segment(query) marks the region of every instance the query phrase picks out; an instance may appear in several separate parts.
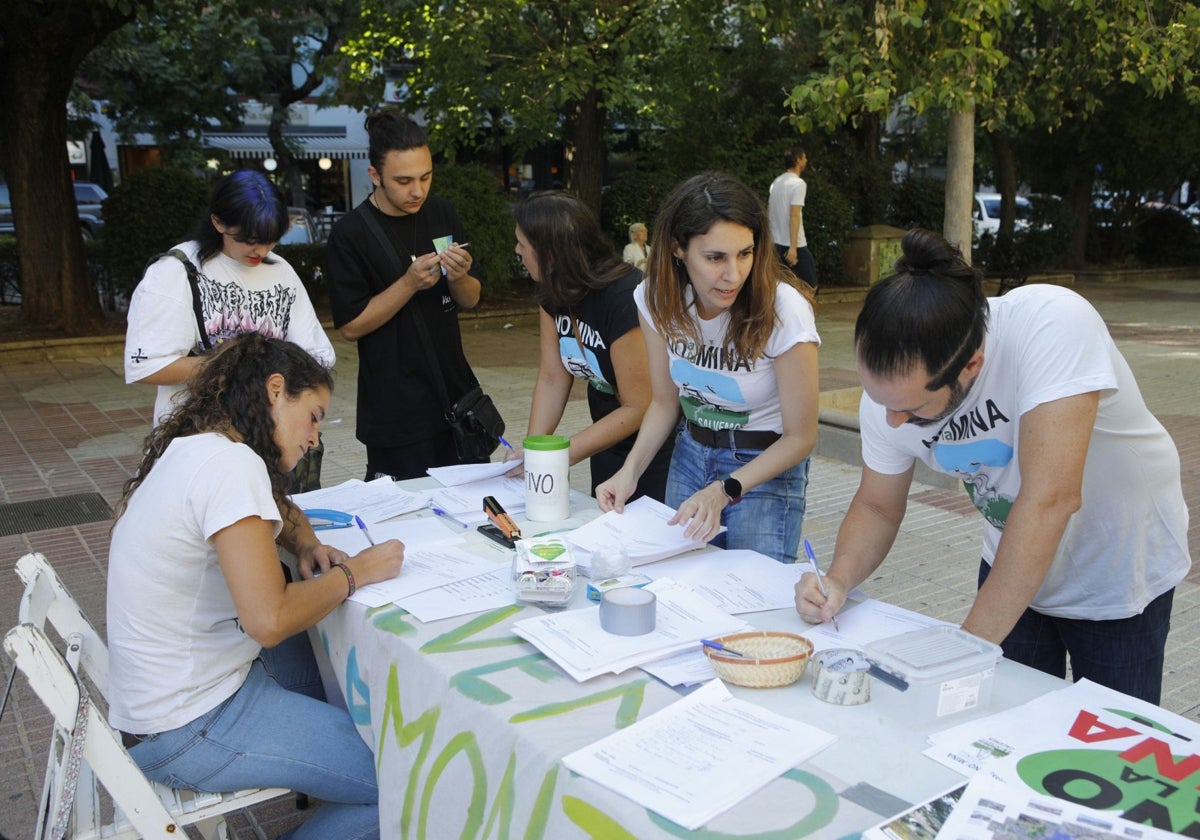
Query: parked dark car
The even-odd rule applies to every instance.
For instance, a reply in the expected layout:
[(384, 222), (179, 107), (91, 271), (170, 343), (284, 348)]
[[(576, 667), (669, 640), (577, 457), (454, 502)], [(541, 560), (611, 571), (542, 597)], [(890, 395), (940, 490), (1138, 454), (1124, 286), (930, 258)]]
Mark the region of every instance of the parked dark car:
[[(80, 227), (84, 239), (94, 239), (101, 236), (104, 225), (102, 203), (108, 197), (106, 191), (98, 185), (90, 182), (73, 182)], [(8, 184), (0, 182), (0, 235), (14, 235), (15, 231)]]

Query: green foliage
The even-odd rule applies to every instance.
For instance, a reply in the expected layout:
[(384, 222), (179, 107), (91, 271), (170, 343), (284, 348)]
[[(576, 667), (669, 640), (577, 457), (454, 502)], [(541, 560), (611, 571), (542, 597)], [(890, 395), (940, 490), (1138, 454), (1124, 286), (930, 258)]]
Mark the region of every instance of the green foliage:
[(113, 287), (120, 292), (129, 294), (140, 279), (149, 258), (172, 247), (185, 239), (207, 210), (209, 186), (205, 180), (185, 170), (168, 167), (151, 167), (138, 170), (113, 189), (104, 205), (106, 223), (103, 244)]
[[(601, 223), (619, 252), (629, 241), (628, 226), (636, 222), (644, 222), (652, 236), (656, 216), (662, 202), (676, 185), (685, 175), (673, 169), (663, 168), (654, 168), (647, 171), (630, 171), (623, 174), (607, 187), (602, 196)], [(662, 162), (651, 156), (643, 156), (643, 166), (656, 167)]]
[(1176, 210), (1167, 208), (1141, 208), (1134, 218), (1135, 244), (1133, 254), (1139, 264), (1155, 266), (1170, 265), (1200, 265), (1200, 236), (1188, 218)]
[(915, 227), (921, 227), (931, 230), (940, 231), (943, 222), (945, 206), (944, 185), (942, 181), (926, 177), (912, 176), (901, 182), (897, 187), (891, 211), (887, 219), (888, 224), (904, 229)]
[(328, 285), (324, 275), (325, 257), (325, 242), (287, 245), (278, 245), (273, 251), (289, 263), (297, 273), (314, 305), (320, 311), (328, 307)]
[(514, 278), (520, 275), (520, 267), (513, 250), (515, 244), (513, 219), (506, 196), (492, 173), (482, 166), (440, 164), (435, 169), (433, 191), (453, 203), (469, 239), (471, 252), (485, 292), (508, 290)]
[(837, 285), (842, 278), (842, 247), (846, 244), (848, 235), (853, 225), (853, 209), (849, 200), (838, 186), (824, 177), (820, 172), (813, 173), (806, 171), (804, 175), (808, 188), (803, 217), (806, 240), (817, 266), (819, 282)]

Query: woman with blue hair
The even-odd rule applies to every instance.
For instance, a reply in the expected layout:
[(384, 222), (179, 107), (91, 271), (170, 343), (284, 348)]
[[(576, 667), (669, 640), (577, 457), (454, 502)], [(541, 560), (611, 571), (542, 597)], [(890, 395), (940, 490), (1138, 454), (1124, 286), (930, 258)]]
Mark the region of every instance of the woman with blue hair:
[(294, 269), (272, 250), (289, 227), (289, 214), (282, 194), (261, 172), (241, 169), (222, 178), (212, 191), (207, 214), (199, 223), (192, 238), (151, 262), (132, 297), (127, 320), (125, 371), (127, 383), (141, 382), (158, 386), (153, 423), (158, 426), (169, 413), (178, 394), (184, 391), (209, 351), (225, 341), (243, 333), (254, 332), (294, 342), (329, 368), (335, 361), (334, 350)]

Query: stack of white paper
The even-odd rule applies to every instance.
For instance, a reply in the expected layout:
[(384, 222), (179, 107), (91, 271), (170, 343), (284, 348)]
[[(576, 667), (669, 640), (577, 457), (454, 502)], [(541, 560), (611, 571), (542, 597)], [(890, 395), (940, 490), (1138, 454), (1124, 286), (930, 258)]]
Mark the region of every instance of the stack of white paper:
[(619, 546), (625, 549), (633, 566), (649, 563), (702, 547), (706, 543), (683, 536), (686, 526), (666, 524), (677, 511), (649, 497), (642, 497), (625, 506), (624, 512), (609, 511), (578, 528), (564, 535), (568, 541), (589, 554), (599, 549)]
[(485, 496), (492, 496), (510, 513), (523, 512), (525, 505), (524, 479), (496, 477), (490, 479), (447, 487), (431, 491), (430, 498), (431, 504), (466, 522), (482, 522), (488, 519), (483, 511), (482, 500)]
[(442, 541), (422, 544), (418, 547), (406, 546), (403, 565), (399, 574), (393, 579), (359, 587), (349, 599), (372, 607), (399, 601), (411, 595), (478, 576), (497, 569), (497, 560), (487, 557), (482, 557), (469, 551), (461, 537)]
[(766, 785), (781, 774), (812, 757), (836, 741), (834, 735), (735, 698), (719, 680), (715, 680), (668, 707), (581, 750), (564, 757), (566, 767), (690, 830), (695, 830)]
[(654, 579), (665, 577), (688, 585), (724, 611), (734, 615), (795, 607), (794, 586), (808, 567), (800, 564), (784, 564), (755, 551), (738, 549), (726, 550), (711, 550), (659, 561), (645, 567), (641, 573)]
[(441, 485), (448, 487), (477, 482), (502, 476), (513, 468), (520, 467), (523, 463), (523, 459), (517, 459), (512, 461), (477, 464), (460, 464), (438, 467), (427, 468), (427, 474), (436, 479)]
[(335, 486), (293, 495), (291, 499), (300, 509), (320, 508), (337, 510), (357, 515), (370, 525), (426, 507), (428, 503), (428, 493), (422, 491), (414, 492), (402, 490), (390, 479), (385, 477), (368, 482), (352, 479)]
[(597, 606), (516, 621), (512, 628), (514, 633), (530, 642), (577, 680), (583, 681), (604, 673), (618, 673), (690, 647), (697, 647), (700, 639), (753, 629), (748, 623), (721, 611), (691, 589), (662, 578), (645, 587), (656, 594), (656, 627), (652, 632), (639, 636), (621, 636), (606, 632), (600, 626)]

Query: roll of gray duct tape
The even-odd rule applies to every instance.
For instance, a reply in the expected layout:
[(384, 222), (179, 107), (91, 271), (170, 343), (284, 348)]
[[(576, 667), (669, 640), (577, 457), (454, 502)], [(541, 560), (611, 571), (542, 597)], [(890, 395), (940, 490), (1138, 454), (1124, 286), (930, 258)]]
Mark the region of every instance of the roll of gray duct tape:
[(599, 607), (599, 618), (602, 629), (613, 634), (627, 636), (643, 635), (654, 630), (656, 623), (656, 598), (654, 593), (640, 588), (625, 587), (608, 591), (603, 594)]
[(850, 649), (831, 649), (820, 652), (812, 658), (812, 690), (815, 697), (835, 705), (849, 706), (866, 703), (870, 697), (870, 686), (869, 663), (861, 651)]

